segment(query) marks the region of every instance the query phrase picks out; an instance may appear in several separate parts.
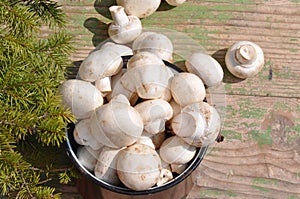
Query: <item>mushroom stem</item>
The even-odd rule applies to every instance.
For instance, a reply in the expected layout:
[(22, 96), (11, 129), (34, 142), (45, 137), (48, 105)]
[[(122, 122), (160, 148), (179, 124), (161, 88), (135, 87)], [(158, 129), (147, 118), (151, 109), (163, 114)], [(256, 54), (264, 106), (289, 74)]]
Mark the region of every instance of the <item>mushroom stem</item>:
[(129, 19), (125, 12), (123, 7), (121, 6), (111, 6), (109, 9), (109, 10), (111, 13), (112, 18), (115, 24), (115, 25), (119, 25), (121, 26), (129, 22)]
[(236, 50), (236, 54), (235, 55), (238, 62), (242, 64), (251, 64), (256, 59), (257, 55), (255, 48), (251, 45), (247, 44), (241, 46)]

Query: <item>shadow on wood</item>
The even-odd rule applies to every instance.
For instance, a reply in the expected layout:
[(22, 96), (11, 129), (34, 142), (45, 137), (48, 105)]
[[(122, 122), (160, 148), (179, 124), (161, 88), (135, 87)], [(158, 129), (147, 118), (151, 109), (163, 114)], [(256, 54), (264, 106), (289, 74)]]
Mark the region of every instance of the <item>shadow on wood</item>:
[(225, 61), (225, 56), (228, 49), (226, 48), (222, 49), (221, 49), (212, 54), (212, 57), (217, 60), (222, 67), (224, 72), (224, 76), (223, 81), (225, 83), (238, 83), (244, 80), (245, 79), (241, 79), (237, 77), (236, 77), (229, 72), (226, 66)]
[(96, 0), (94, 3), (94, 7), (97, 12), (101, 15), (107, 18), (112, 19), (111, 14), (109, 10), (109, 7), (117, 4), (116, 1), (117, 0)]
[(102, 42), (109, 37), (108, 34), (108, 25), (102, 22), (96, 18), (92, 18), (94, 17), (86, 19), (84, 23), (84, 27), (88, 29), (88, 30), (94, 34), (93, 39), (92, 37), (92, 42), (94, 46), (96, 46)]

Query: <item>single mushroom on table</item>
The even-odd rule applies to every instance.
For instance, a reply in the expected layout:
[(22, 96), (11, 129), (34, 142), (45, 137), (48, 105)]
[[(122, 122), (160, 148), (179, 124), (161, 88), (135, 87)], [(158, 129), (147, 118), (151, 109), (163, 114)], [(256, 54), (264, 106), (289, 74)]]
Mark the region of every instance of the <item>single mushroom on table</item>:
[(185, 2), (187, 1), (185, 0), (166, 0), (166, 2), (170, 5), (174, 6), (178, 6), (184, 3)]
[(262, 49), (256, 44), (252, 42), (248, 41), (240, 41), (235, 43), (228, 49), (226, 53), (225, 60), (226, 66), (231, 73), (235, 76), (242, 79), (245, 79), (253, 76), (260, 72), (264, 65), (264, 54)]
[(119, 44), (125, 44), (129, 43), (133, 41), (141, 34), (142, 30), (142, 25), (140, 19), (136, 16), (132, 16), (134, 15), (127, 16), (124, 10), (124, 7), (120, 6), (111, 6), (110, 8), (109, 6), (109, 10), (113, 19), (113, 22), (109, 25), (108, 32), (109, 35), (111, 39), (115, 42)]
[(155, 12), (158, 8), (161, 2), (161, 0), (118, 0), (116, 1), (118, 5), (124, 7), (125, 10), (127, 14), (136, 16), (139, 18), (143, 18), (149, 16)]

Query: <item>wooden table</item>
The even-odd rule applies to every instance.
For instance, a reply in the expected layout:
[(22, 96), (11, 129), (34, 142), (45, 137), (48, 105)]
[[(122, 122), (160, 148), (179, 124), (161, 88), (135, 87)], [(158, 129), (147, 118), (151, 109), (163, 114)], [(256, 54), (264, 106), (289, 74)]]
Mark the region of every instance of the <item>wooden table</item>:
[[(187, 197), (191, 199), (208, 198), (266, 198), (291, 199), (300, 198), (300, 56), (300, 0), (211, 0), (207, 1), (193, 0), (188, 0), (183, 6), (169, 7), (164, 1), (157, 12), (141, 21), (146, 28), (152, 26), (174, 30), (184, 33), (200, 44), (215, 58), (224, 66), (225, 76), (223, 85), (225, 89), (226, 103), (226, 113), (222, 133), (225, 138), (224, 142), (216, 144), (210, 151), (194, 174), (194, 187)], [(107, 38), (107, 28), (110, 21), (108, 10), (109, 6), (116, 3), (111, 0), (59, 0), (68, 16), (69, 22), (68, 28), (73, 35), (76, 42), (76, 50), (72, 56), (72, 60), (76, 62), (84, 59), (95, 46)], [(254, 77), (241, 81), (229, 74), (224, 65), (224, 57), (226, 50), (230, 45), (239, 40), (250, 40), (261, 46), (265, 54), (265, 66), (261, 72)], [(63, 194), (63, 198), (69, 198), (69, 194)], [(182, 43), (183, 47), (189, 45)]]

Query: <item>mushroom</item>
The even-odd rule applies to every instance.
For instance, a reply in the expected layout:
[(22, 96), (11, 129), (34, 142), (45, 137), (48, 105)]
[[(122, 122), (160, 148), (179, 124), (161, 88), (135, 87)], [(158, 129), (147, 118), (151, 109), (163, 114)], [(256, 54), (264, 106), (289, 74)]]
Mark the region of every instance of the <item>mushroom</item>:
[(134, 143), (137, 144), (143, 144), (148, 146), (154, 149), (156, 148), (151, 138), (152, 137), (146, 136), (145, 137), (142, 133), (142, 136)]
[(134, 41), (132, 45), (132, 49), (134, 53), (145, 51), (147, 51), (153, 53), (163, 60), (170, 62), (173, 62), (173, 45), (170, 39), (166, 36), (162, 34), (153, 32), (142, 32)]
[(74, 140), (79, 144), (82, 145), (89, 146), (93, 149), (96, 150), (100, 149), (103, 145), (95, 139), (91, 132), (90, 122), (90, 118), (85, 119), (79, 121), (79, 122), (75, 124), (75, 127), (73, 131)]
[(167, 138), (162, 144), (159, 151), (162, 160), (170, 164), (184, 164), (188, 162), (193, 158), (196, 153), (196, 147), (188, 144), (184, 140), (177, 136), (174, 136)]
[(86, 81), (93, 82), (97, 80), (97, 79), (101, 79), (105, 77), (111, 76), (118, 73), (121, 70), (123, 61), (121, 57), (117, 52), (107, 49), (104, 48), (93, 52), (89, 54), (87, 58), (85, 58), (81, 65), (80, 65), (78, 73), (80, 78)]
[(183, 4), (186, 0), (166, 0), (166, 1), (169, 5), (176, 6)]
[(73, 115), (78, 119), (82, 119), (90, 117), (90, 116), (95, 109), (103, 104), (103, 100), (102, 93), (93, 85), (91, 83), (80, 80), (74, 79), (64, 81), (60, 87), (60, 93), (62, 96), (62, 104), (67, 108), (71, 110)]
[(120, 56), (133, 55), (133, 52), (131, 48), (125, 45), (117, 44), (113, 42), (105, 42), (107, 43), (102, 43), (98, 45), (95, 49), (95, 50), (104, 49), (113, 51), (119, 54)]
[(115, 185), (119, 185), (120, 183), (120, 181), (117, 174), (117, 159), (119, 152), (122, 149), (115, 149), (107, 147), (103, 147), (100, 154), (98, 156), (98, 160), (95, 166), (94, 172), (96, 177), (110, 184)]
[(173, 98), (177, 104), (178, 103), (181, 107), (185, 107), (186, 105), (204, 100), (206, 93), (204, 85), (201, 79), (196, 75), (191, 73), (183, 72), (181, 73), (175, 74), (174, 78), (172, 79), (171, 86), (171, 91)]
[(91, 171), (93, 171), (96, 165), (98, 157), (102, 149), (95, 150), (88, 146), (79, 146), (76, 153), (78, 160), (85, 168)]
[(108, 31), (108, 33), (111, 39), (115, 42), (119, 44), (125, 44), (129, 43), (133, 41), (141, 34), (142, 30), (142, 25), (140, 19), (136, 16), (127, 16), (122, 6), (111, 6), (109, 8), (113, 21), (109, 26)]
[(143, 51), (135, 54), (128, 60), (127, 65), (127, 70), (129, 70), (133, 68), (138, 66), (153, 65), (158, 65), (165, 66), (164, 62), (157, 56), (155, 54), (145, 51), (143, 53)]
[(96, 80), (95, 83), (96, 88), (102, 93), (103, 97), (105, 96), (112, 91), (111, 84), (111, 77), (109, 76), (110, 77), (105, 77), (101, 79)]
[(143, 137), (149, 137), (147, 138), (151, 139), (152, 142), (154, 146), (155, 151), (156, 150), (158, 150), (163, 142), (166, 138), (166, 133), (164, 132), (158, 133), (154, 135), (152, 134), (147, 133), (149, 132), (143, 131), (142, 136)]
[(194, 141), (195, 142), (202, 139), (203, 136), (205, 136), (206, 124), (205, 118), (203, 113), (199, 111), (189, 111), (185, 109), (183, 109), (183, 111), (172, 119), (172, 123), (171, 124), (173, 132), (178, 136), (184, 138), (190, 139)]
[(140, 144), (134, 144), (120, 151), (117, 161), (117, 171), (119, 178), (124, 185), (136, 191), (149, 189), (157, 183), (160, 177), (161, 171), (161, 160), (157, 152), (152, 148), (146, 145)]
[(183, 108), (182, 112), (196, 112), (194, 113), (200, 112), (202, 113), (205, 119), (205, 123), (206, 129), (205, 127), (204, 135), (200, 137), (195, 136), (187, 137), (183, 138), (183, 140), (190, 144), (195, 146), (197, 147), (208, 146), (214, 143), (216, 139), (219, 134), (221, 127), (221, 122), (220, 117), (216, 109), (212, 106), (205, 102), (198, 102), (189, 105)]
[[(138, 99), (138, 97), (135, 91), (131, 91), (125, 88), (121, 82), (121, 78), (125, 73), (125, 76), (127, 75), (126, 73), (126, 69), (124, 69), (116, 75), (112, 76), (111, 80), (112, 92), (106, 96), (109, 101), (114, 97), (121, 94), (125, 96), (129, 100), (131, 105), (135, 104)], [(131, 89), (134, 90), (134, 88)]]
[(264, 54), (261, 48), (256, 44), (252, 42), (248, 41), (240, 41), (235, 43), (228, 49), (226, 54), (225, 59), (226, 66), (231, 73), (235, 76), (239, 78), (244, 79), (251, 77), (257, 74), (263, 68), (264, 64)]
[(193, 73), (200, 77), (204, 84), (210, 87), (220, 84), (222, 81), (224, 74), (223, 70), (221, 66), (214, 58), (209, 55), (200, 52), (196, 52), (189, 56), (186, 61), (185, 64), (188, 72)]
[(127, 14), (136, 16), (140, 18), (143, 18), (149, 16), (155, 12), (158, 8), (161, 2), (161, 0), (117, 0), (117, 4), (123, 7), (124, 7), (125, 10)]
[(168, 67), (160, 65), (155, 64), (153, 65), (147, 65), (135, 67), (129, 70), (121, 77), (120, 81), (124, 88), (132, 92), (136, 92), (139, 97), (143, 99), (163, 99), (167, 101), (171, 100), (170, 83), (174, 75)]
[(169, 165), (171, 166), (171, 171), (175, 173), (180, 174), (187, 168), (188, 164), (187, 163), (185, 164), (173, 164)]
[(130, 104), (127, 98), (123, 95), (119, 95), (112, 98), (110, 102), (96, 109), (91, 117), (91, 131), (95, 138), (101, 143), (106, 146), (114, 148), (121, 148), (132, 144), (136, 142), (141, 135), (143, 131), (143, 121), (140, 115)]
[(138, 104), (134, 107), (140, 114), (143, 119), (144, 127), (144, 131), (145, 131), (150, 134), (154, 135), (158, 133), (163, 132), (165, 129), (165, 122), (171, 118), (173, 114), (173, 110), (171, 106), (167, 101), (160, 99), (155, 99), (153, 100), (147, 100)]
[(173, 179), (173, 175), (171, 171), (167, 169), (161, 169), (160, 177), (159, 178), (156, 184), (158, 185), (156, 186), (161, 186), (167, 182)]

